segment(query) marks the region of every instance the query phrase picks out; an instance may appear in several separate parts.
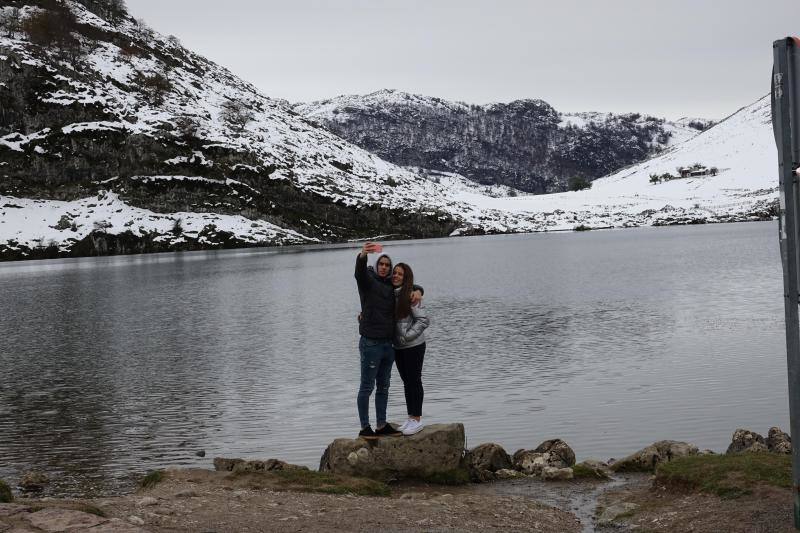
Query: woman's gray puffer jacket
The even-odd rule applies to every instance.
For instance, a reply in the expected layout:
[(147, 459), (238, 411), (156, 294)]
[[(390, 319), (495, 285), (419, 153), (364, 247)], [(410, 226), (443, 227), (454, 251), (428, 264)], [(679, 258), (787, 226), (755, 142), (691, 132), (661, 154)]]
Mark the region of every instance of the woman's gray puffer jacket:
[(411, 312), (407, 317), (396, 319), (394, 345), (395, 349), (405, 349), (420, 345), (425, 342), (424, 330), (429, 326), (430, 321), (423, 305), (421, 303), (411, 307)]

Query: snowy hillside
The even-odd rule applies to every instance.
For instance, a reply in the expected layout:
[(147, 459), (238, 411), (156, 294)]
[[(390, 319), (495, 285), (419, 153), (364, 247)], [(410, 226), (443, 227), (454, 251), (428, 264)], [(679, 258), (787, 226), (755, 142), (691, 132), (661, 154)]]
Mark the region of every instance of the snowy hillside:
[(698, 129), (638, 113), (617, 114), (607, 113), (560, 113), (545, 101), (533, 99), (477, 105), (388, 89), (362, 95), (346, 95), (311, 103), (296, 104), (293, 109), (315, 123), (323, 126), (338, 135), (398, 165), (422, 167), (446, 173), (457, 173), (483, 185), (506, 185), (526, 192), (547, 193), (568, 190), (570, 178), (593, 180), (621, 168), (644, 160), (697, 134)]
[[(707, 130), (658, 156), (595, 181), (591, 189), (559, 194), (490, 199), (467, 192), (455, 195), (456, 199), (489, 209), (512, 213), (525, 220), (523, 225), (537, 229), (571, 229), (578, 225), (593, 227), (613, 227), (760, 219), (772, 216), (778, 196), (777, 156), (771, 124), (770, 101), (767, 95)], [(679, 168), (690, 167), (696, 164), (718, 168), (718, 174), (678, 179)], [(670, 174), (677, 179), (653, 183), (650, 176)]]
[[(270, 99), (229, 71), (182, 47), (174, 38), (159, 35), (125, 13), (100, 12), (98, 0), (48, 2), (48, 11), (23, 0), (12, 0), (0, 8), (0, 208), (0, 259), (10, 259), (340, 241), (384, 234), (413, 237), (569, 229), (582, 225), (597, 227), (769, 218), (775, 194), (774, 150), (769, 125), (769, 106), (763, 100), (653, 159), (598, 180), (589, 191), (533, 196), (505, 186), (478, 185), (455, 172), (394, 165), (348, 142), (298, 114), (285, 101)], [(719, 168), (718, 176), (649, 183), (649, 174), (675, 172), (675, 167), (698, 163)], [(537, 117), (556, 128), (562, 119), (543, 102), (532, 100), (503, 105), (502, 111)], [(426, 104), (453, 113), (470, 106), (424, 98)]]

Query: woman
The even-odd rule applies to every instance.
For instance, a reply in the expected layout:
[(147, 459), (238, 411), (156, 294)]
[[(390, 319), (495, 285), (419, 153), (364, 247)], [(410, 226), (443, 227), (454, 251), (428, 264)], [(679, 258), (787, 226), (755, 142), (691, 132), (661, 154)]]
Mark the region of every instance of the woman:
[(423, 429), (421, 421), (423, 397), (424, 393), (421, 378), (421, 374), (426, 347), (424, 331), (430, 323), (422, 303), (411, 306), (411, 295), (414, 288), (413, 271), (406, 263), (398, 263), (392, 271), (392, 282), (395, 292), (395, 363), (403, 381), (408, 415), (408, 419), (399, 429), (405, 435), (412, 435)]

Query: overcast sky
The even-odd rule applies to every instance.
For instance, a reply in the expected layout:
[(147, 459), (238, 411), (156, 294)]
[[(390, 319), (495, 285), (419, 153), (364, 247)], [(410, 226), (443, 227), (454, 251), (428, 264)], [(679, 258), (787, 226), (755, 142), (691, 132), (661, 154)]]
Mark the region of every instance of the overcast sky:
[(342, 94), (364, 94), (384, 87), (478, 104), (526, 98), (542, 98), (560, 111), (642, 112), (674, 119), (684, 116), (722, 118), (768, 92), (774, 39), (800, 34), (800, 0), (527, 0), (224, 0), (126, 0), (130, 12), (161, 33), (176, 35), (187, 46), (258, 86), (266, 95), (296, 102), (327, 98)]

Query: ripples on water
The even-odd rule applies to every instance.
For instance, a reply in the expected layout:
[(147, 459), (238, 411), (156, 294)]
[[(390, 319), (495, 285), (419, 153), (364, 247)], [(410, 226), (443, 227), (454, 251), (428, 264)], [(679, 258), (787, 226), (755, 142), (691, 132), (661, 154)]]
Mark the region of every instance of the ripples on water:
[[(358, 431), (355, 397), (358, 381), (357, 330), (358, 299), (352, 273), (356, 248), (337, 246), (315, 249), (225, 251), (0, 264), (0, 328), (2, 335), (0, 393), (0, 477), (14, 481), (24, 469), (45, 470), (54, 481), (54, 494), (94, 494), (127, 489), (146, 470), (171, 465), (210, 466), (213, 456), (274, 457), (315, 467), (328, 441)], [(580, 458), (621, 456), (655, 440), (672, 438), (723, 451), (737, 426), (765, 432), (770, 425), (788, 425), (781, 272), (775, 223), (750, 223), (712, 226), (445, 239), (387, 244), (385, 251), (410, 264), (426, 289), (426, 304), (433, 319), (424, 369), (425, 417), (430, 422), (464, 421), (470, 445), (496, 441), (511, 451), (557, 436), (567, 439)], [(390, 397), (390, 419), (401, 421), (405, 412), (400, 377), (394, 372)]]

